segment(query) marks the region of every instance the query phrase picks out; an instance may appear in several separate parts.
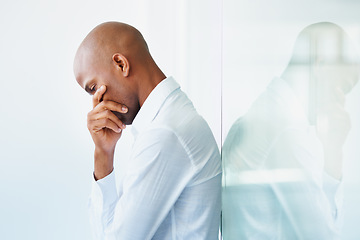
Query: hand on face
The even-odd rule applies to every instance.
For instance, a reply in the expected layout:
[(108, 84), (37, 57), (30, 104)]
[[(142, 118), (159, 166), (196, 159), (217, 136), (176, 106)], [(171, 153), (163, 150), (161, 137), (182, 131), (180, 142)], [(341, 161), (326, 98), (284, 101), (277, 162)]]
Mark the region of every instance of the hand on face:
[(125, 113), (128, 111), (127, 107), (123, 105), (113, 101), (103, 101), (103, 96), (106, 91), (106, 86), (104, 85), (98, 89), (93, 96), (93, 109), (88, 113), (87, 118), (87, 126), (89, 130), (93, 140), (96, 148), (100, 150), (109, 154), (114, 152), (115, 147), (117, 142), (121, 136), (122, 131), (126, 126), (122, 122), (112, 111), (120, 112), (121, 113)]
[(342, 148), (343, 145), (350, 130), (351, 126), (350, 116), (346, 111), (344, 107), (345, 103), (345, 96), (343, 92), (340, 88), (336, 88), (332, 95), (333, 100), (328, 99), (328, 104), (319, 109), (317, 123), (317, 130), (318, 136), (325, 148), (330, 149), (338, 148)]
[(319, 110), (317, 120), (317, 133), (319, 138), (323, 145), (324, 155), (324, 170), (331, 176), (337, 179), (341, 179), (342, 175), (342, 165), (343, 167), (342, 150), (343, 144), (344, 144), (351, 127), (351, 123), (349, 114), (346, 111), (344, 107), (345, 101), (345, 97), (344, 93), (340, 88), (336, 88), (331, 95), (331, 98), (326, 99), (327, 104), (324, 104)]

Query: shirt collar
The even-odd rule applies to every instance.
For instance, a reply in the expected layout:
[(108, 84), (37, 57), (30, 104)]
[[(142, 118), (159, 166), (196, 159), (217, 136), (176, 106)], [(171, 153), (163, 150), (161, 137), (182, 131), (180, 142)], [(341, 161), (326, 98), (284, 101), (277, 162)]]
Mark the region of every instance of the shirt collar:
[(173, 77), (168, 77), (160, 82), (151, 92), (143, 104), (132, 123), (132, 132), (134, 136), (145, 129), (147, 125), (151, 123), (158, 113), (161, 107), (169, 95), (176, 89), (180, 88), (179, 84), (175, 81)]

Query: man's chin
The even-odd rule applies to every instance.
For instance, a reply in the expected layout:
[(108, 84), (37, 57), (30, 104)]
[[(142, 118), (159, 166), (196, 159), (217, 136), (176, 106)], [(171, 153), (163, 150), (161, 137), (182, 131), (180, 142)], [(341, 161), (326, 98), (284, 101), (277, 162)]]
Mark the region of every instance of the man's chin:
[(115, 111), (112, 111), (122, 122), (123, 123), (126, 125), (131, 125), (135, 117), (136, 116), (132, 116), (134, 115), (130, 113), (132, 112), (124, 113), (126, 114)]

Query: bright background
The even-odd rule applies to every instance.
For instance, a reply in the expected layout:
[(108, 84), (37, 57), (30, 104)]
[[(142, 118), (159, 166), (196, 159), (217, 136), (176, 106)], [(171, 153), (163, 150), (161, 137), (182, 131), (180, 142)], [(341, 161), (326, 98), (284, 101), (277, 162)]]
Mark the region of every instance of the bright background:
[[(198, 110), (208, 122), (220, 147), (233, 121), (246, 112), (252, 102), (274, 76), (279, 75), (286, 65), (296, 35), (305, 26), (315, 21), (335, 21), (348, 30), (356, 43), (360, 45), (359, 29), (360, 15), (360, 6), (357, 0), (255, 0), (178, 0), (131, 0), (76, 1), (14, 0), (0, 3), (0, 81), (2, 89), (0, 101), (0, 239), (37, 239), (67, 240), (90, 239), (90, 227), (86, 210), (93, 166), (93, 144), (86, 128), (86, 114), (91, 108), (91, 98), (77, 85), (72, 72), (73, 57), (80, 42), (93, 27), (105, 21), (122, 21), (137, 27), (143, 34), (157, 63), (167, 76), (173, 75), (191, 99)], [(344, 239), (356, 239), (360, 234), (357, 224), (360, 219), (359, 194), (360, 178), (358, 172), (360, 168), (360, 115), (359, 111), (360, 87), (356, 86), (348, 97), (347, 106), (352, 113), (353, 127), (347, 142), (346, 174), (347, 178), (346, 206), (347, 211), (344, 229)], [(125, 168), (131, 140), (129, 128), (118, 144), (116, 155), (116, 168), (120, 175)]]

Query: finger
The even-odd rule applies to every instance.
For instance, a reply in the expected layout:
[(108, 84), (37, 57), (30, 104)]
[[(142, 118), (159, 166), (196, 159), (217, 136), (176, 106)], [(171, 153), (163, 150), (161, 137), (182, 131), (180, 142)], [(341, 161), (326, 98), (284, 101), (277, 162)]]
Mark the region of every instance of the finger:
[(110, 110), (107, 110), (103, 111), (91, 116), (91, 119), (88, 120), (92, 121), (97, 120), (104, 118), (107, 118), (114, 122), (118, 127), (118, 128), (125, 129), (126, 127), (125, 123), (124, 125), (123, 122)]
[(100, 103), (104, 93), (106, 92), (106, 87), (107, 86), (103, 85), (99, 88), (98, 88), (93, 96), (93, 106), (94, 108)]
[(345, 105), (345, 95), (343, 91), (339, 88), (337, 88), (336, 91), (336, 97), (338, 102), (343, 106)]
[(122, 113), (126, 113), (128, 112), (128, 108), (124, 105), (113, 101), (102, 101), (101, 103), (97, 104), (98, 105), (94, 107), (94, 110), (96, 113), (101, 112), (105, 110), (109, 110), (118, 112)]
[(108, 118), (100, 118), (102, 119), (95, 120), (88, 122), (88, 129), (93, 132), (98, 132), (106, 128), (111, 130), (117, 133), (121, 133), (122, 129), (117, 126), (118, 125)]

